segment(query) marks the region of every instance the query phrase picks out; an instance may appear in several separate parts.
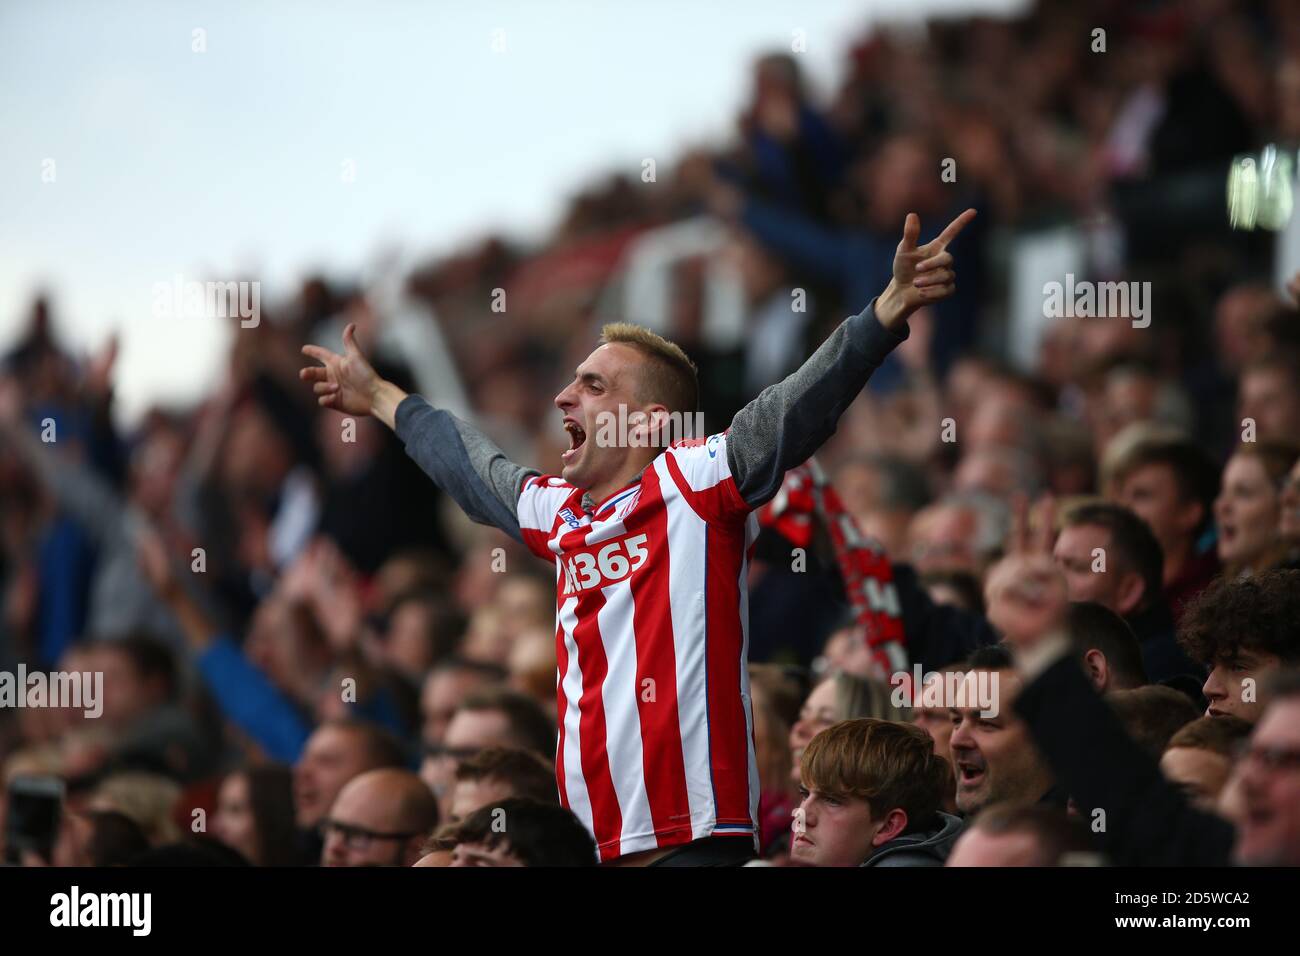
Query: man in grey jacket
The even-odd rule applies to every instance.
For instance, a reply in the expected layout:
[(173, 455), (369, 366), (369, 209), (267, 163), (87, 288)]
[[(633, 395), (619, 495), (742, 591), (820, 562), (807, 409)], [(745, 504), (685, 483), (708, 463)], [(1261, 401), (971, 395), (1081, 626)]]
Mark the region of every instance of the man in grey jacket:
[(545, 475), (514, 463), (473, 426), (378, 377), (357, 348), (352, 327), (345, 329), (343, 355), (310, 345), (302, 350), (322, 365), (302, 370), (322, 405), (352, 415), (373, 415), (395, 430), (411, 457), (473, 520), (499, 528), (556, 566), (559, 741), (555, 760), (561, 801), (593, 832), (601, 861), (627, 864), (688, 865), (736, 863), (753, 854), (757, 823), (758, 784), (748, 690), (746, 560), (754, 528), (753, 511), (777, 494), (787, 470), (805, 461), (835, 430), (837, 421), (890, 351), (907, 336), (906, 319), (920, 307), (951, 297), (956, 285), (948, 245), (975, 215), (968, 209), (931, 242), (919, 246), (920, 220), (908, 215), (889, 286), (862, 312), (844, 321), (801, 368), (745, 406), (723, 433), (674, 442), (671, 428), (696, 413), (699, 390), (694, 366), (679, 347), (642, 328), (621, 323), (605, 327), (601, 345), (575, 370), (573, 381), (554, 398), (570, 441), (558, 475)]

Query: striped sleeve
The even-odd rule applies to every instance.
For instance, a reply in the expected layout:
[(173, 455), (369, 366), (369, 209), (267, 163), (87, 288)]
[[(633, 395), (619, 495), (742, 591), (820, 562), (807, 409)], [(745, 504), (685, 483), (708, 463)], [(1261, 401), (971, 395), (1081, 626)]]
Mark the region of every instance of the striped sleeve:
[[(578, 489), (556, 476), (542, 475), (531, 475), (524, 480), (517, 504), (517, 514), (523, 542), (531, 552), (541, 558), (553, 561), (556, 556), (547, 545), (562, 511), (568, 508), (573, 515), (571, 499)], [(570, 521), (578, 521), (575, 514)]]
[(729, 432), (721, 432), (705, 438), (680, 441), (672, 445), (666, 452), (666, 464), (670, 475), (686, 500), (699, 516), (709, 522), (735, 521), (749, 513), (751, 506), (742, 498), (730, 466), (727, 447)]

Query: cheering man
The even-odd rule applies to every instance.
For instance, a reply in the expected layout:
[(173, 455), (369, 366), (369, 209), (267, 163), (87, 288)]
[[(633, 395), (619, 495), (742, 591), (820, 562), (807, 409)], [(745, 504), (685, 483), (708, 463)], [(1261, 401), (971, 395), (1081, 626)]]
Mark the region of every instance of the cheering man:
[[(667, 443), (670, 422), (692, 419), (699, 398), (695, 367), (678, 346), (643, 328), (622, 323), (605, 326), (600, 343), (554, 400), (570, 438), (559, 475), (544, 475), (513, 463), (481, 433), (452, 415), (378, 377), (355, 344), (353, 326), (345, 328), (343, 354), (308, 345), (302, 351), (323, 364), (301, 370), (323, 406), (351, 415), (374, 415), (394, 430), (415, 462), (475, 520), (501, 529), (556, 566), (558, 680), (556, 773), (560, 799), (593, 833), (601, 861), (665, 865), (722, 865), (741, 862), (755, 853), (758, 792), (747, 669), (747, 552), (757, 527), (753, 512), (777, 493), (787, 470), (807, 460), (834, 431), (838, 420), (888, 353), (908, 336), (907, 319), (915, 310), (954, 294), (953, 256), (945, 249), (976, 213), (967, 209), (933, 241), (919, 246), (920, 219), (909, 213), (887, 288), (862, 312), (845, 320), (797, 371), (747, 404), (722, 434)], [(612, 430), (625, 441), (605, 441)]]

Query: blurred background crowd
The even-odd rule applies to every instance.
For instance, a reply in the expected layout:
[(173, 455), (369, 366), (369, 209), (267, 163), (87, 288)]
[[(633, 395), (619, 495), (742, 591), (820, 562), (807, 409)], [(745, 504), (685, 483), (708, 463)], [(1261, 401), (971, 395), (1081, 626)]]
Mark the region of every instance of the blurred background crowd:
[[(873, 379), (818, 457), (854, 518), (891, 559), (909, 645), (930, 648), (929, 670), (958, 663), (939, 648), (990, 644), (1033, 628), (1034, 598), (999, 559), (1050, 555), (1076, 601), (1140, 648), (1140, 662), (1112, 649), (1108, 690), (1138, 695), (1124, 721), (1155, 758), (1203, 713), (1253, 724), (1262, 714), (1233, 695), (1228, 676), (1300, 663), (1296, 578), (1300, 540), (1300, 319), (1294, 294), (1280, 286), (1274, 236), (1228, 230), (1223, 187), (1232, 156), (1272, 143), (1300, 147), (1300, 7), (1287, 2), (1043, 2), (1018, 19), (944, 18), (918, 30), (877, 29), (854, 45), (833, 91), (811, 93), (795, 53), (775, 51), (753, 63), (748, 106), (714, 147), (658, 161), (653, 182), (634, 168), (590, 182), (540, 248), (496, 236), (414, 269), (399, 289), (371, 289), (332, 275), (309, 275), (289, 300), (265, 303), (256, 328), (235, 327), (219, 388), (196, 407), (153, 409), (128, 433), (113, 416), (115, 342), (85, 358), (60, 343), (56, 301), (36, 300), (0, 370), (0, 667), (104, 672), (104, 715), (94, 721), (67, 707), (0, 710), (0, 767), (5, 781), (45, 774), (64, 780), (66, 813), (51, 853), (55, 863), (99, 866), (138, 858), (408, 866), (425, 855), (489, 864), (499, 857), (479, 808), (521, 799), (515, 861), (582, 859), (585, 834), (556, 806), (554, 575), (503, 534), (471, 524), (423, 475), (381, 424), (321, 411), (296, 377), (303, 343), (337, 346), (348, 321), (384, 376), (476, 422), (517, 462), (555, 472), (567, 439), (551, 401), (609, 320), (637, 321), (680, 343), (699, 365), (706, 426), (719, 431), (753, 395), (793, 370), (833, 327), (885, 288), (906, 212), (919, 213), (925, 240), (968, 205), (981, 215), (956, 243), (957, 296), (912, 318), (912, 334)], [(863, 669), (833, 553), (823, 543), (794, 568), (788, 542), (768, 526), (751, 570), (751, 664), (766, 857), (784, 857), (803, 753), (818, 732), (851, 717), (916, 721), (950, 762), (948, 710), (896, 709)], [(1041, 284), (1069, 273), (1086, 280), (1151, 282), (1151, 318), (1044, 318)], [(1264, 632), (1231, 627), (1223, 586), (1260, 583)], [(1236, 750), (1186, 741), (1223, 759), (1203, 804), (1215, 808)], [(1094, 548), (1105, 549), (1113, 574), (1093, 574)]]

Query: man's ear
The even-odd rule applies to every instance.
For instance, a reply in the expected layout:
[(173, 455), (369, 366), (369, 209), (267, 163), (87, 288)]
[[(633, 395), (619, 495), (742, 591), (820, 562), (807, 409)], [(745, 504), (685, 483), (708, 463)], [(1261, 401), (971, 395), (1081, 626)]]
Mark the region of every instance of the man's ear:
[(667, 407), (661, 404), (654, 404), (645, 409), (647, 424), (642, 426), (646, 432), (645, 445), (660, 448), (667, 447), (678, 436), (671, 435), (671, 419)]
[(906, 830), (908, 823), (907, 812), (900, 808), (894, 808), (887, 813), (881, 826), (872, 839), (872, 848), (877, 848), (894, 839)]
[(1098, 692), (1104, 691), (1109, 683), (1109, 666), (1105, 655), (1099, 650), (1094, 648), (1089, 650), (1084, 654), (1083, 661), (1091, 683)]

